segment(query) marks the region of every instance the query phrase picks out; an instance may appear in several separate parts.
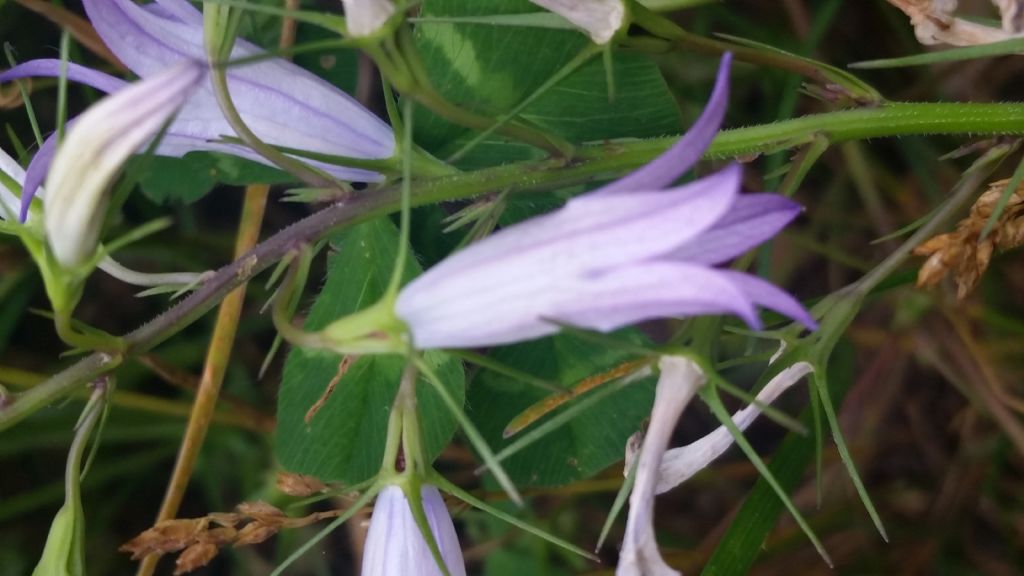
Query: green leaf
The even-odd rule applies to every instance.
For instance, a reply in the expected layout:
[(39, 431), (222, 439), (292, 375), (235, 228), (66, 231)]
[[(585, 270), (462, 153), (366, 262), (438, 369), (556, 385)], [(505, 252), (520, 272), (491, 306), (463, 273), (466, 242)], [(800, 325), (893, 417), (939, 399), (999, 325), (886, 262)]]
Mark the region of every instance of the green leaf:
[[(427, 72), (438, 92), (452, 102), (481, 113), (497, 116), (510, 110), (533, 93), (589, 45), (589, 40), (578, 31), (504, 26), (468, 21), (433, 21), (429, 19), (470, 18), (538, 13), (538, 7), (525, 0), (494, 0), (486, 2), (466, 2), (459, 0), (426, 0), (420, 15), (425, 20), (416, 26), (416, 44)], [(618, 53), (614, 55), (614, 72), (619, 93), (610, 103), (603, 61), (596, 57), (527, 107), (521, 118), (571, 140), (582, 141), (622, 137), (648, 137), (682, 132), (683, 127), (678, 109), (656, 65), (642, 56)], [(428, 112), (417, 112), (416, 142), (442, 157), (457, 150), (467, 139), (467, 130), (449, 123)]]
[[(275, 447), (278, 460), (289, 471), (312, 475), (324, 480), (353, 484), (371, 478), (380, 467), (384, 448), (387, 420), (405, 361), (397, 356), (366, 356), (355, 361), (337, 384), (333, 392), (309, 423), (304, 422), (307, 412), (320, 399), (329, 383), (336, 376), (341, 358), (334, 354), (293, 349), (287, 358), (278, 401), (278, 424)], [(381, 218), (354, 227), (332, 238), (332, 245), (337, 251), (329, 256), (327, 279), (306, 321), (306, 330), (318, 330), (336, 319), (374, 303), (384, 292), (398, 248), (398, 232), (389, 219)], [(456, 427), (455, 420), (428, 383), (421, 380), (417, 389), (424, 445), (429, 457), (433, 458), (448, 444)], [(458, 403), (464, 401), (464, 376), (460, 362), (442, 353), (427, 353), (426, 358)], [(419, 273), (418, 265), (410, 260), (404, 272), (407, 280)]]
[[(629, 385), (584, 411), (567, 425), (554, 431), (539, 442), (520, 451), (503, 462), (508, 473), (518, 485), (558, 486), (589, 477), (623, 458), (627, 438), (638, 430), (643, 419), (648, 417), (653, 400), (653, 379), (647, 379)], [(563, 335), (495, 350), (491, 355), (497, 361), (568, 387), (583, 379), (611, 368), (634, 357), (620, 351), (611, 350), (567, 335)], [(532, 385), (482, 369), (473, 381), (469, 394), (470, 415), (490, 445), (498, 451), (516, 439), (503, 439), (503, 428), (523, 410), (550, 394)], [(643, 338), (636, 332), (623, 332), (616, 335), (639, 341)]]
[(1024, 52), (1024, 38), (1015, 38), (1006, 40), (979, 45), (953, 48), (902, 57), (859, 62), (850, 64), (849, 68), (862, 69), (878, 69), (928, 65), (932, 64), (1002, 56)]
[[(702, 572), (702, 576), (747, 574), (762, 551), (765, 542), (784, 510), (784, 505), (767, 482), (761, 477), (753, 488)], [(813, 460), (816, 448), (815, 438), (811, 436), (789, 433), (779, 449), (771, 455), (769, 469), (783, 489), (793, 492), (802, 480), (808, 467)], [(828, 370), (832, 396), (837, 403), (841, 403), (854, 375), (852, 350), (849, 346), (839, 345), (833, 355)], [(807, 408), (801, 420), (809, 429), (813, 425), (811, 409)]]
[(130, 162), (150, 162), (139, 183), (143, 193), (153, 201), (160, 204), (177, 203), (190, 204), (202, 198), (219, 183), (241, 186), (256, 183), (276, 184), (293, 181), (291, 176), (275, 168), (249, 160), (225, 154), (206, 152), (191, 152), (181, 158), (157, 156), (146, 159), (135, 157)]

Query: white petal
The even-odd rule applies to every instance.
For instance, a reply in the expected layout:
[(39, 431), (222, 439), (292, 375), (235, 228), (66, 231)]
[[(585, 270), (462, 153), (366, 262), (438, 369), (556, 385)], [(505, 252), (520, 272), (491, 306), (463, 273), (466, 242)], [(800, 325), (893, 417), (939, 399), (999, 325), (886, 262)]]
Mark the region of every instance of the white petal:
[[(3, 180), (0, 180), (0, 220), (5, 220), (10, 218), (16, 222), (20, 207), (20, 202), (19, 195), (4, 185)], [(0, 148), (0, 171), (1, 171), (19, 185), (23, 185), (25, 176), (25, 171), (14, 159)]]
[[(731, 434), (723, 425), (714, 431), (694, 442), (685, 446), (669, 450), (664, 453), (661, 463), (656, 493), (661, 494), (684, 482), (723, 454), (732, 444), (734, 440)], [(798, 362), (778, 373), (757, 395), (756, 399), (763, 404), (771, 404), (775, 399), (805, 376), (813, 371), (813, 367), (805, 362)], [(755, 403), (733, 414), (732, 420), (740, 430), (745, 430), (762, 412)]]
[(625, 536), (616, 572), (617, 576), (679, 576), (678, 572), (669, 567), (660, 556), (654, 535), (653, 524), (655, 488), (662, 459), (680, 414), (706, 380), (698, 366), (689, 359), (683, 357), (663, 356), (659, 363), (661, 373), (656, 390), (656, 395), (649, 428), (641, 449), (635, 481), (630, 498), (630, 507)]
[[(361, 572), (362, 576), (443, 576), (412, 514), (408, 500), (400, 487), (392, 485), (383, 489), (378, 496), (375, 504), (365, 545)], [(436, 487), (424, 484), (421, 489), (423, 507), (444, 561), (451, 576), (466, 576), (465, 565), (452, 520)]]
[(396, 10), (391, 0), (342, 0), (349, 34), (354, 37), (361, 37), (370, 36), (377, 32)]
[(532, 2), (556, 13), (585, 31), (596, 44), (606, 44), (624, 24), (625, 10), (622, 0), (531, 0)]
[(127, 159), (156, 134), (164, 123), (168, 120), (197, 88), (205, 73), (204, 68), (196, 62), (184, 61), (166, 70), (133, 84), (101, 100), (76, 119), (54, 157), (46, 182), (48, 193), (44, 218), (48, 240), (56, 258), (67, 267), (79, 264), (93, 253), (102, 224), (109, 186)]

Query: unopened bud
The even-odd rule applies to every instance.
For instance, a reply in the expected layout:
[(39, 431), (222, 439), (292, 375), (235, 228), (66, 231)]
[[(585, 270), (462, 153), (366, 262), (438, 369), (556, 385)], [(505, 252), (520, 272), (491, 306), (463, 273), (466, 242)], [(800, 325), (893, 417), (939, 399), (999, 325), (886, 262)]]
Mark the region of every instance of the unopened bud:
[(204, 76), (204, 67), (197, 62), (186, 61), (108, 96), (82, 114), (71, 126), (54, 159), (46, 181), (47, 196), (44, 219), (48, 241), (57, 260), (66, 267), (79, 265), (94, 254), (108, 201), (108, 190), (128, 158), (150, 140), (195, 90)]

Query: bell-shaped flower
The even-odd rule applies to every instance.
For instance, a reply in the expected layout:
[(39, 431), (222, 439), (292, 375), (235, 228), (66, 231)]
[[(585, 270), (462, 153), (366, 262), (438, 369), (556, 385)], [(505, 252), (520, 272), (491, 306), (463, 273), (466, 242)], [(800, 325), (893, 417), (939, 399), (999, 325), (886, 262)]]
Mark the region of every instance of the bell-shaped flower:
[(619, 30), (624, 26), (626, 15), (624, 0), (530, 0), (535, 4), (543, 7), (561, 16), (587, 33), (596, 44), (607, 44)]
[[(282, 58), (265, 58), (254, 63), (229, 67), (227, 75), (231, 96), (243, 120), (264, 142), (279, 147), (361, 159), (381, 159), (393, 156), (396, 144), (390, 127), (348, 95), (317, 76)], [(142, 6), (130, 0), (82, 0), (91, 23), (111, 51), (133, 72), (144, 79), (184, 60), (205, 61), (202, 14), (185, 0), (159, 0)], [(263, 158), (243, 145), (224, 140), (236, 134), (222, 114), (210, 82), (206, 81), (187, 103), (164, 135), (156, 154), (177, 157), (196, 150), (223, 152), (266, 163)], [(0, 83), (29, 76), (59, 76), (62, 63), (54, 60), (35, 60), (0, 73)], [(67, 78), (110, 93), (126, 85), (122, 80), (79, 66), (69, 65)], [(23, 199), (25, 205), (42, 182), (52, 155), (52, 143), (37, 153), (28, 171)], [(373, 171), (309, 162), (342, 180), (377, 181), (381, 177)], [(231, 59), (265, 56), (265, 51), (240, 38), (235, 44)]]
[(94, 254), (108, 201), (108, 189), (127, 159), (154, 136), (196, 89), (205, 74), (205, 67), (194, 61), (184, 61), (173, 67), (136, 83), (103, 99), (77, 118), (60, 145), (47, 178), (48, 195), (44, 217), (47, 239), (57, 260), (66, 267), (78, 266)]
[(752, 275), (714, 267), (748, 251), (776, 234), (802, 210), (796, 203), (774, 194), (739, 194), (741, 170), (736, 164), (680, 187), (670, 185), (700, 157), (719, 128), (727, 101), (728, 56), (723, 62), (708, 106), (689, 132), (669, 150), (643, 168), (596, 191), (571, 199), (563, 208), (504, 229), (441, 262), (403, 288), (396, 302), (395, 313), (408, 327), (414, 346), (420, 349), (482, 347), (522, 341), (556, 333), (562, 324), (606, 332), (647, 319), (733, 313), (755, 328), (760, 326), (756, 305), (770, 308), (813, 328), (814, 322), (798, 302), (775, 286)]
[[(383, 489), (377, 496), (363, 553), (362, 576), (439, 576), (443, 575), (413, 515), (409, 501), (400, 486), (392, 485)], [(450, 576), (465, 576), (466, 572), (461, 550), (451, 517), (437, 488), (431, 485), (422, 485), (421, 490), (423, 510), (444, 563)]]
[(358, 38), (372, 36), (379, 30), (395, 12), (395, 6), (391, 0), (342, 0), (346, 21), (347, 32), (351, 36)]

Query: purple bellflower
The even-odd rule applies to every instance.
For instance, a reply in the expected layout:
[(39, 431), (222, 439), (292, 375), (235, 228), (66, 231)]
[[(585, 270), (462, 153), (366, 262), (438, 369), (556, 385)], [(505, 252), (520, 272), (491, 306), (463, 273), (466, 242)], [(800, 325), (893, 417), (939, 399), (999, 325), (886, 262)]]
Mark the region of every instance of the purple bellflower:
[[(243, 119), (256, 135), (271, 145), (333, 155), (365, 159), (381, 159), (393, 156), (396, 144), (390, 127), (341, 90), (298, 66), (279, 58), (270, 58), (247, 65), (229, 68), (227, 76), (232, 98)], [(91, 23), (112, 52), (134, 73), (145, 79), (185, 60), (205, 62), (202, 15), (185, 0), (160, 0), (141, 6), (129, 0), (82, 0)], [(197, 150), (223, 152), (266, 163), (263, 158), (244, 146), (222, 140), (236, 135), (221, 112), (210, 82), (206, 81), (187, 103), (162, 138), (156, 154), (179, 157)], [(30, 163), (23, 193), (22, 217), (47, 170), (56, 146), (50, 138)], [(68, 78), (110, 93), (126, 86), (127, 82), (85, 67), (68, 64)], [(29, 76), (59, 76), (61, 64), (58, 60), (33, 60), (0, 73), (0, 83)], [(340, 179), (377, 182), (381, 175), (367, 170), (309, 162)], [(232, 59), (258, 56), (266, 52), (240, 38), (233, 48)]]
[(564, 324), (605, 332), (648, 319), (724, 313), (736, 314), (752, 327), (760, 327), (756, 306), (770, 308), (813, 328), (815, 322), (795, 299), (771, 284), (752, 275), (715, 267), (770, 239), (801, 211), (800, 206), (782, 196), (771, 194), (739, 194), (741, 171), (737, 164), (683, 186), (671, 184), (698, 160), (720, 127), (727, 103), (729, 56), (724, 57), (709, 104), (688, 133), (662, 155), (644, 167), (597, 190), (570, 200), (563, 208), (504, 229), (441, 262), (403, 288), (396, 301), (395, 314), (408, 325), (414, 346), (419, 349), (483, 347), (522, 341), (553, 334)]
[[(443, 576), (413, 516), (409, 502), (400, 486), (391, 485), (383, 489), (377, 496), (365, 545), (361, 576)], [(427, 520), (450, 576), (465, 576), (466, 572), (461, 550), (451, 517), (437, 488), (431, 485), (422, 485), (421, 490), (423, 507)]]

